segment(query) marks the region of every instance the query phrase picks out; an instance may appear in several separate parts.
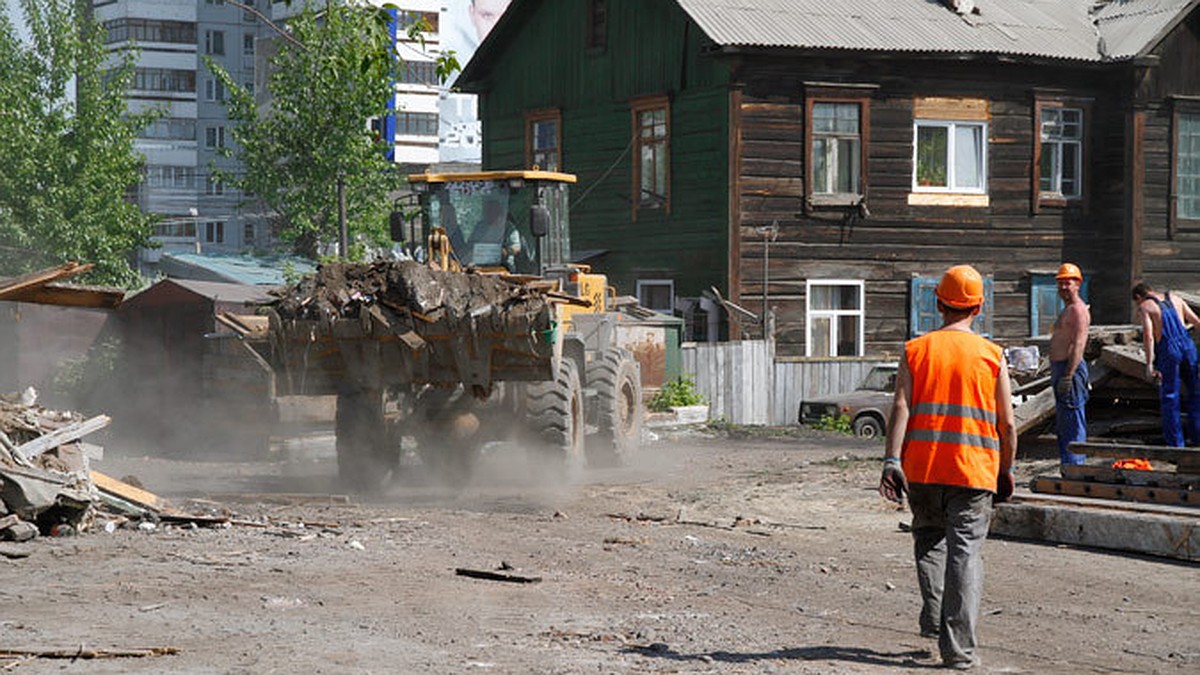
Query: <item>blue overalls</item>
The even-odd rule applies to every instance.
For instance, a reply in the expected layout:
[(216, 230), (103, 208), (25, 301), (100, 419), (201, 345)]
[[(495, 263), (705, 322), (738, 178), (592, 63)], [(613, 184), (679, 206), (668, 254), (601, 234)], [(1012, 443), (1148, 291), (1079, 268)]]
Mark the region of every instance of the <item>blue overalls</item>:
[[(1070, 389), (1066, 396), (1061, 395), (1055, 386), (1056, 432), (1061, 464), (1084, 464), (1087, 455), (1071, 453), (1067, 447), (1074, 441), (1085, 442), (1087, 438), (1085, 408), (1090, 395), (1088, 388), (1089, 371), (1085, 360), (1081, 360), (1074, 373)], [(1054, 386), (1064, 375), (1068, 366), (1068, 360), (1051, 361), (1051, 385)]]
[(1181, 422), (1181, 382), (1188, 392), (1187, 408), (1188, 440), (1193, 444), (1200, 443), (1200, 395), (1197, 391), (1197, 366), (1198, 362), (1196, 346), (1171, 302), (1169, 294), (1160, 302), (1162, 333), (1160, 341), (1155, 345), (1154, 366), (1161, 374), (1160, 395), (1164, 442), (1169, 446), (1184, 447), (1185, 440)]

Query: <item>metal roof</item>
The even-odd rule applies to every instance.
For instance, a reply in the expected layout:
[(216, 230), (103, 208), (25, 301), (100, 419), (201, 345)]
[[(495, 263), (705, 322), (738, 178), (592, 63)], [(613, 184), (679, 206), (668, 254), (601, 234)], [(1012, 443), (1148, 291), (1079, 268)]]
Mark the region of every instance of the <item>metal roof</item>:
[(290, 266), (296, 274), (307, 274), (316, 270), (314, 262), (294, 257), (256, 257), (234, 254), (201, 254), (170, 252), (163, 253), (159, 263), (160, 270), (167, 276), (175, 278), (257, 285), (281, 285), (285, 283), (284, 269)]
[(1114, 0), (1097, 10), (1095, 17), (1100, 34), (1103, 38), (1106, 53), (1113, 59), (1131, 58), (1145, 53), (1157, 46), (1158, 42), (1180, 21), (1187, 16), (1189, 9), (1197, 4), (1197, 0)]
[(1105, 4), (1094, 0), (975, 0), (978, 13), (958, 14), (939, 0), (675, 0), (714, 42), (725, 47), (769, 47), (924, 53), (961, 53), (1014, 55), (1096, 62), (1106, 59), (1101, 50), (1100, 32), (1090, 12), (1098, 6), (1109, 53), (1135, 54), (1195, 0), (1114, 0)]

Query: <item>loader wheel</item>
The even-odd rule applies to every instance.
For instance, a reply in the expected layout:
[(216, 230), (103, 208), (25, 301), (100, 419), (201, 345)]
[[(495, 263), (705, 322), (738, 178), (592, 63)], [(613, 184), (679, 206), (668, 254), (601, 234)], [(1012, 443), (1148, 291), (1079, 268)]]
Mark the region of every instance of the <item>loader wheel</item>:
[(595, 391), (592, 421), (599, 430), (586, 439), (587, 458), (590, 464), (598, 466), (619, 466), (633, 457), (639, 447), (643, 417), (640, 366), (629, 350), (613, 346), (603, 352), (587, 366), (587, 386)]
[(339, 391), (335, 418), (336, 446), (339, 478), (346, 488), (358, 492), (376, 491), (384, 485), (399, 463), (399, 446), (391, 447), (383, 413), (383, 393), (376, 389)]
[(532, 432), (536, 452), (535, 457), (553, 464), (552, 469), (571, 473), (581, 468), (584, 459), (583, 440), (585, 422), (583, 394), (576, 362), (562, 357), (555, 380), (530, 384), (526, 389), (526, 413), (528, 429)]

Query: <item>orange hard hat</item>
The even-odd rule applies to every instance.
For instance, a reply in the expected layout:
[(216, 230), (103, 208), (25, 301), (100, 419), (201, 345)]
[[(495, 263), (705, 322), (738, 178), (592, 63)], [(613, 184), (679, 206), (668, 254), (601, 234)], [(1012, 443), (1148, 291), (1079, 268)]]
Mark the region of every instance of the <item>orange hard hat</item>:
[(958, 309), (966, 309), (982, 305), (984, 298), (984, 289), (983, 280), (979, 272), (970, 265), (958, 265), (950, 268), (944, 273), (935, 291), (937, 298), (945, 305)]
[(1080, 268), (1076, 265), (1072, 263), (1062, 263), (1055, 276), (1056, 280), (1071, 279), (1075, 279), (1082, 282), (1083, 278)]

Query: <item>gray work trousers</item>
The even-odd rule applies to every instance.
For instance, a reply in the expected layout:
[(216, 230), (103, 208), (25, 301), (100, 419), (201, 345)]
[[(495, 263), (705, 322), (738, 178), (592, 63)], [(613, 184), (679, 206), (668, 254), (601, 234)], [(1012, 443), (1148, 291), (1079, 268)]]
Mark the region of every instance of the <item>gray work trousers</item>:
[(976, 661), (976, 632), (983, 578), (982, 545), (987, 537), (992, 509), (992, 492), (962, 487), (912, 483), (909, 487), (909, 502), (913, 517), (912, 529), (918, 580), (923, 602), (919, 623), (922, 634), (937, 634), (941, 658), (947, 665)]

